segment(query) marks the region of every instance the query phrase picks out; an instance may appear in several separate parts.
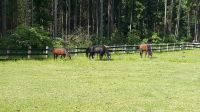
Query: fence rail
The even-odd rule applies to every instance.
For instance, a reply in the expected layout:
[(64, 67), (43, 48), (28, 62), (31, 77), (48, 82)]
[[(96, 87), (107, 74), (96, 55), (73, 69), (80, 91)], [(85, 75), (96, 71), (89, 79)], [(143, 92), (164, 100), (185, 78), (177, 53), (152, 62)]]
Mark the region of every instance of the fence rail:
[[(32, 57), (30, 56), (45, 56), (47, 59), (50, 54), (51, 54), (48, 46), (45, 47), (47, 48), (41, 49), (35, 49), (30, 46), (31, 47), (29, 47), (25, 49), (6, 48), (0, 48), (0, 56), (4, 56), (8, 57), (13, 56), (27, 56), (28, 59)], [(153, 52), (164, 52), (173, 51), (184, 50), (191, 49), (200, 48), (200, 43), (183, 43), (179, 44), (173, 43), (168, 43), (164, 44), (151, 44)], [(139, 45), (115, 45), (111, 46), (108, 46), (111, 53), (134, 53), (138, 52), (138, 49), (136, 47)], [(69, 51), (71, 54), (75, 54), (75, 55), (83, 53), (85, 53), (85, 49), (87, 48), (81, 47), (76, 47), (74, 48), (70, 48)]]

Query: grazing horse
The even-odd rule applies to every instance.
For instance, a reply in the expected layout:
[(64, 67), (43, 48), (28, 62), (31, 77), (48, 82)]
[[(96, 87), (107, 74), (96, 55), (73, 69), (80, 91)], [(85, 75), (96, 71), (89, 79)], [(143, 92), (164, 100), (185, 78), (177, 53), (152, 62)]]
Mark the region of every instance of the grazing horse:
[(151, 57), (152, 59), (152, 50), (151, 45), (147, 44), (142, 44), (140, 45), (139, 46), (140, 54), (141, 58), (142, 58), (144, 51), (145, 53), (145, 58), (148, 53), (148, 57)]
[(92, 56), (92, 59), (94, 59), (94, 55), (97, 54), (98, 55), (99, 53), (100, 60), (102, 60), (105, 53), (107, 56), (107, 60), (110, 60), (111, 58), (111, 56), (108, 49), (108, 46), (102, 45), (98, 45), (94, 46), (91, 46), (87, 48), (86, 49), (86, 55), (90, 60)]
[(53, 48), (52, 52), (54, 55), (54, 59), (58, 59), (57, 58), (60, 54), (62, 59), (62, 55), (65, 59), (66, 55), (70, 58), (68, 59), (71, 59), (71, 55), (69, 53), (67, 49), (63, 48)]

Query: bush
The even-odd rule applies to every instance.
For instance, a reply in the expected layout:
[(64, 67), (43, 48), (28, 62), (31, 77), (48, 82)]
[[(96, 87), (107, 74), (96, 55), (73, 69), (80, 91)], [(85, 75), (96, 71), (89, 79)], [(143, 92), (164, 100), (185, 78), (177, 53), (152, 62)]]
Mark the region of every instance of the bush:
[(52, 45), (51, 42), (49, 33), (46, 32), (41, 30), (42, 29), (30, 27), (20, 26), (21, 27), (17, 27), (12, 34), (8, 35), (8, 36), (1, 39), (1, 43), (0, 46), (6, 48), (4, 47), (19, 48), (28, 48), (26, 47), (31, 46), (35, 48), (44, 48), (46, 46), (50, 46)]
[(68, 35), (67, 43), (68, 47), (72, 47), (79, 46), (80, 47), (81, 46), (82, 47), (91, 45), (92, 43), (91, 39), (89, 38), (87, 32), (81, 28), (78, 28), (80, 29), (76, 29), (78, 30), (73, 33), (74, 34)]
[(132, 30), (130, 31), (129, 31), (127, 36), (128, 40), (128, 44), (139, 44), (141, 41), (139, 34), (137, 31)]
[(170, 36), (166, 36), (164, 42), (167, 43), (174, 43), (178, 42), (175, 36), (176, 35), (168, 35)]
[(121, 33), (120, 32), (115, 26), (114, 29), (114, 30), (111, 35), (112, 40), (110, 44), (124, 44), (126, 40), (124, 39), (126, 39), (124, 35)]
[(151, 39), (153, 43), (157, 44), (161, 42), (161, 38), (157, 35), (158, 34), (154, 32), (152, 35)]
[(52, 47), (55, 48), (59, 48), (64, 47), (63, 44), (63, 39), (59, 38), (57, 38), (53, 40), (52, 43)]

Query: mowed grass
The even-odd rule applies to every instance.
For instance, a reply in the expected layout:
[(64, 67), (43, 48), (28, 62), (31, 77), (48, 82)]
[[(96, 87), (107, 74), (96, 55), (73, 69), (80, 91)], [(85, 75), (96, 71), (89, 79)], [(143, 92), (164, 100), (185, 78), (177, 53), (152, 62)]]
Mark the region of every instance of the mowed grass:
[(80, 56), (80, 55), (72, 57), (72, 60), (58, 60), (54, 61), (53, 59), (43, 60), (30, 60), (8, 61), (0, 61), (0, 112), (200, 112), (200, 50), (196, 50), (193, 50), (174, 52), (154, 53), (154, 58), (150, 59), (146, 58), (141, 59), (138, 54), (112, 54), (112, 61), (105, 61), (89, 60), (84, 56)]

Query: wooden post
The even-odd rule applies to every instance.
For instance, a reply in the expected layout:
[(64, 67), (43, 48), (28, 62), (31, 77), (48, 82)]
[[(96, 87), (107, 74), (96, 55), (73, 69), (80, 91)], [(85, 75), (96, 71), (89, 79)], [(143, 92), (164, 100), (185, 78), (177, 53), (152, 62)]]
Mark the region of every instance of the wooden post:
[(48, 58), (48, 54), (49, 48), (50, 47), (46, 46), (46, 52), (45, 50), (46, 56), (44, 57)]
[(31, 46), (29, 46), (28, 49), (28, 59), (30, 59), (31, 50)]
[(175, 51), (175, 44), (174, 42), (173, 51)]
[(124, 49), (124, 53), (126, 53), (127, 47), (126, 49), (126, 45), (125, 43)]
[(7, 58), (9, 58), (10, 54), (10, 50), (8, 46), (6, 53), (7, 53)]
[(192, 44), (192, 49), (194, 49), (194, 44)]
[(186, 45), (186, 51), (188, 48), (188, 42)]
[(169, 51), (169, 46), (167, 42), (167, 51)]
[(122, 50), (121, 50), (123, 54), (124, 52), (124, 47), (125, 46), (121, 45), (122, 46)]
[(77, 57), (78, 51), (78, 46), (76, 46), (75, 50), (75, 54)]
[(112, 52), (115, 53), (115, 46), (116, 48), (115, 44), (112, 49)]
[(159, 52), (161, 52), (161, 48), (159, 43)]

